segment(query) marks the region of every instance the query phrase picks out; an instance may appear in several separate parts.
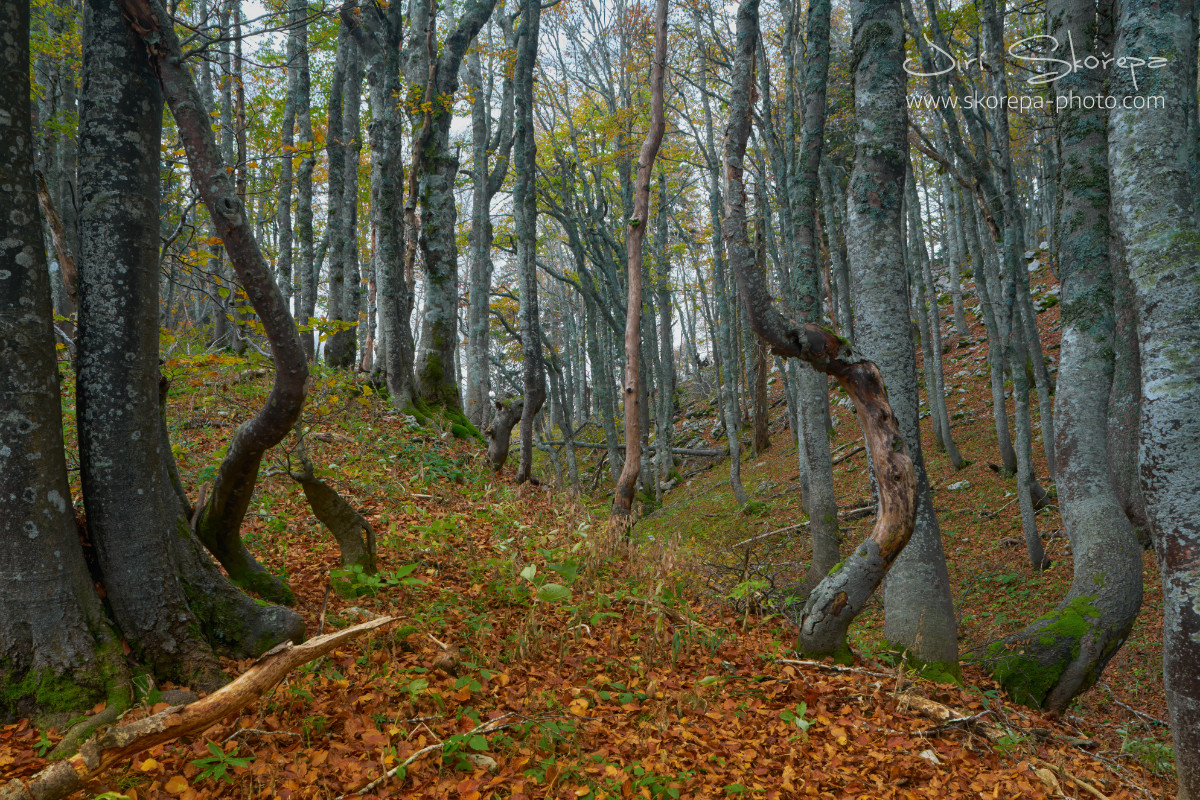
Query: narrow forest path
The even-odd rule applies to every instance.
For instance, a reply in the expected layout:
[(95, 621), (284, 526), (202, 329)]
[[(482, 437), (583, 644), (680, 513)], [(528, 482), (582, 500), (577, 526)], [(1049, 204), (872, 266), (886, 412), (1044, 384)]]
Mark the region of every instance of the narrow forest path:
[[(1007, 704), (977, 667), (967, 669), (967, 687), (934, 683), (879, 662), (880, 609), (876, 603), (854, 628), (852, 643), (864, 660), (852, 668), (789, 663), (792, 625), (754, 600), (766, 590), (754, 572), (804, 570), (804, 532), (772, 534), (747, 549), (729, 545), (800, 521), (794, 451), (775, 414), (772, 449), (745, 460), (743, 476), (757, 512), (746, 516), (733, 507), (720, 463), (682, 482), (661, 508), (639, 524), (633, 547), (604, 540), (605, 499), (574, 501), (546, 487), (518, 489), (491, 474), (478, 444), (457, 439), (434, 419), (421, 428), (344, 375), (320, 371), (306, 418), (309, 453), (320, 475), (342, 492), (376, 528), (379, 544), (379, 577), (338, 576), (336, 544), (310, 513), (282, 455), (275, 455), (246, 525), (247, 540), (269, 567), (288, 577), (311, 633), (389, 613), (401, 623), (298, 670), (263, 701), (193, 739), (154, 748), (93, 784), (95, 796), (138, 798), (333, 798), (351, 796), (396, 767), (368, 796), (430, 798), (772, 797), (881, 798), (1173, 797), (1173, 777), (1155, 772), (1162, 733), (1145, 729), (1113, 699), (1163, 718), (1158, 652), (1157, 586), (1147, 585), (1147, 606), (1131, 640), (1109, 668), (1111, 694), (1094, 689), (1062, 720)], [(948, 350), (946, 374), (958, 443), (973, 465), (957, 473), (925, 442), (959, 605), (964, 651), (1012, 629), (1050, 604), (1069, 581), (1070, 561), (1062, 538), (1047, 541), (1054, 569), (1033, 577), (1006, 538), (1021, 535), (1011, 487), (985, 465), (992, 451), (981, 343)], [(217, 449), (265, 391), (270, 379), (241, 358), (177, 355), (166, 365), (173, 382), (169, 419), (186, 485), (201, 485)], [(0, 776), (26, 776), (43, 766), (39, 756), (59, 735), (22, 722), (0, 728)], [(847, 509), (870, 497), (861, 453), (836, 467), (840, 504)], [(904, 701), (910, 692), (970, 718), (945, 725)], [(835, 402), (836, 446), (850, 452), (858, 433), (849, 409)], [(678, 439), (707, 436), (711, 421), (697, 406)], [(869, 518), (844, 524), (850, 542), (864, 535)], [(1042, 315), (1053, 353), (1053, 309)], [(154, 691), (132, 715), (157, 709)], [(1044, 512), (1042, 528), (1055, 530), (1053, 512)], [(347, 596), (329, 591), (331, 571)], [(249, 664), (227, 662), (231, 675)]]

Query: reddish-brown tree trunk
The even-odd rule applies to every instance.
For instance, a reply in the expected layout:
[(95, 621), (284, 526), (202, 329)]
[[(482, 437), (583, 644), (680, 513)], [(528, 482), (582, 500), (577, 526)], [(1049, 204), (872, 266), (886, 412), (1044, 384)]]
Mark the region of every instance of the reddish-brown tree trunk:
[(639, 155), (635, 186), (634, 211), (629, 223), (627, 238), (627, 315), (624, 341), (626, 354), (624, 400), (626, 455), (623, 469), (618, 480), (609, 524), (626, 530), (631, 524), (632, 503), (641, 463), (640, 362), (640, 321), (642, 313), (642, 247), (649, 214), (650, 177), (665, 130), (663, 86), (666, 60), (667, 0), (657, 0), (655, 23), (655, 50), (651, 73), (651, 124)]

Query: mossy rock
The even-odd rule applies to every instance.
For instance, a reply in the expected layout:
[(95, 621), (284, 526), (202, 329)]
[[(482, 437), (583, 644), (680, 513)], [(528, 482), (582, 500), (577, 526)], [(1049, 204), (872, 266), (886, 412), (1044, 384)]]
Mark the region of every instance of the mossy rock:
[(471, 439), (478, 438), (478, 431), (473, 431), (458, 423), (451, 424), (451, 433), (456, 437), (462, 439)]

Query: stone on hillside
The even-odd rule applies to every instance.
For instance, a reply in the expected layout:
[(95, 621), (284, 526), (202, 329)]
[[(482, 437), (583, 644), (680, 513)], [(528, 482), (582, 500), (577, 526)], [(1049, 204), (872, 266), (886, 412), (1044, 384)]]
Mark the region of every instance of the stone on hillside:
[(962, 480), (949, 485), (946, 487), (948, 491), (961, 491), (971, 487), (971, 483), (966, 480)]

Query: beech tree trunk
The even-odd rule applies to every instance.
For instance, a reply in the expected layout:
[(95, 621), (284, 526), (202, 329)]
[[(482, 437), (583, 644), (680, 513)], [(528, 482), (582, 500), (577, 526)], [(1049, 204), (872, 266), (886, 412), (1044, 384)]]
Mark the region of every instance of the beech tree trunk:
[[(851, 621), (858, 614), (908, 542), (914, 527), (917, 503), (917, 476), (877, 367), (854, 352), (845, 341), (811, 323), (798, 328), (774, 309), (764, 277), (753, 269), (745, 223), (742, 178), (744, 153), (750, 126), (750, 96), (753, 84), (753, 60), (759, 32), (757, 0), (743, 0), (737, 13), (737, 36), (726, 147), (726, 171), (729, 187), (728, 215), (723, 227), (733, 272), (755, 333), (764, 339), (778, 356), (803, 359), (819, 370), (834, 376), (855, 402), (868, 443), (879, 486), (879, 506), (873, 534), (811, 592), (801, 620), (798, 649), (812, 655), (834, 655), (843, 659), (851, 657), (844, 637)], [(889, 8), (892, 36), (874, 45), (898, 64), (902, 31), (898, 26), (899, 8), (893, 2)], [(890, 186), (895, 205), (892, 215), (893, 243), (899, 244), (899, 185)], [(865, 22), (887, 24), (874, 15), (866, 15), (855, 5), (856, 42)], [(892, 184), (903, 180), (903, 158), (892, 165), (900, 168), (899, 176), (892, 174)], [(895, 103), (903, 103), (903, 91), (898, 91)], [(860, 63), (861, 71), (869, 61), (866, 57)], [(860, 89), (868, 88), (860, 75)]]
[[(493, 238), (490, 203), (503, 184), (508, 171), (510, 154), (513, 146), (514, 87), (513, 78), (505, 74), (500, 105), (500, 119), (492, 132), (490, 103), (492, 92), (485, 92), (482, 59), (477, 51), (468, 54), (467, 82), (472, 90), (472, 147), (473, 175), (470, 242), (471, 254), (468, 293), (468, 345), (465, 414), (480, 430), (486, 427), (491, 416), (490, 343), (490, 295), (493, 265), (491, 253)], [(499, 18), (506, 45), (511, 43), (512, 27), (503, 14)], [(494, 85), (494, 77), (488, 76), (487, 87)]]
[(515, 105), (515, 123), (513, 163), (516, 180), (513, 197), (514, 228), (517, 248), (516, 265), (519, 294), (520, 341), (523, 361), (522, 372), (523, 399), (520, 433), (520, 459), (516, 477), (517, 484), (532, 480), (533, 435), (534, 421), (546, 398), (546, 379), (543, 361), (537, 275), (537, 210), (536, 161), (537, 149), (534, 127), (534, 78), (541, 13), (540, 0), (522, 0), (517, 40), (517, 49), (514, 79)]
[[(1114, 314), (1109, 249), (1109, 204), (1106, 117), (1102, 111), (1074, 108), (1068, 103), (1057, 118), (1058, 165), (1062, 171), (1054, 229), (1062, 289), (1063, 330), (1055, 425), (1057, 434), (1059, 506), (1071, 545), (1074, 568), (1072, 586), (1057, 607), (993, 650), (991, 674), (1019, 701), (1064, 712), (1072, 699), (1096, 682), (1131, 630), (1142, 600), (1141, 550), (1111, 482), (1107, 451), (1107, 413), (1113, 374)], [(1062, 42), (1069, 34), (1081, 59), (1112, 50), (1111, 39), (1095, 35), (1098, 13), (1102, 30), (1111, 30), (1111, 4), (1091, 0), (1049, 0), (1046, 31)], [(1059, 97), (1093, 95), (1102, 92), (1102, 78), (1096, 71), (1082, 70), (1065, 76), (1052, 87)]]
[[(854, 46), (863, 48), (855, 75), (855, 113), (860, 122), (855, 141), (855, 161), (848, 188), (846, 232), (855, 313), (855, 345), (876, 363), (888, 387), (888, 396), (913, 465), (916, 490), (915, 532), (889, 575), (885, 591), (885, 637), (897, 647), (909, 650), (911, 658), (931, 664), (936, 672), (955, 674), (958, 669), (957, 629), (940, 532), (925, 471), (919, 433), (916, 361), (908, 314), (907, 289), (903, 264), (902, 201), (907, 154), (903, 30), (899, 0), (856, 0), (852, 3)], [(885, 480), (876, 466), (876, 477), (882, 502)], [(874, 460), (876, 446), (869, 437), (866, 442)]]
[(297, 146), (301, 159), (297, 175), (296, 235), (299, 246), (296, 316), (303, 329), (299, 336), (308, 361), (315, 361), (314, 333), (311, 328), (317, 298), (317, 271), (315, 265), (312, 202), (312, 178), (316, 160), (311, 115), (311, 83), (308, 48), (308, 6), (306, 0), (291, 0), (292, 27), (288, 35), (295, 40), (296, 56), (290, 67), (297, 73), (297, 86), (294, 101), (299, 137)]
[(139, 39), (126, 27), (114, 2), (89, 3), (84, 28), (84, 77), (80, 119), (80, 326), (77, 380), (81, 478), (89, 531), (106, 584), (106, 597), (117, 622), (141, 660), (157, 673), (187, 685), (195, 676), (213, 682), (220, 672), (193, 616), (171, 560), (169, 545), (179, 505), (160, 482), (163, 455), (159, 452), (158, 319), (159, 144), (161, 139), (162, 95)]
[(5, 234), (0, 243), (0, 339), (6, 343), (0, 359), (0, 429), (0, 495), (8, 499), (0, 525), (0, 616), (0, 720), (85, 708), (102, 699), (124, 678), (125, 667), (117, 635), (106, 618), (80, 549), (67, 478), (50, 287), (33, 174), (34, 160), (30, 102), (29, 2), (0, 4), (0, 85), (7, 87), (0, 99), (0, 186), (0, 219), (5, 220)]
[[(713, 286), (716, 297), (716, 311), (708, 314), (717, 380), (717, 412), (723, 422), (729, 450), (731, 489), (738, 506), (745, 506), (749, 501), (740, 478), (741, 459), (734, 347), (732, 343), (733, 312), (730, 307), (725, 271), (726, 256), (720, 224), (723, 217), (719, 162), (715, 141), (709, 95), (707, 91), (702, 94), (705, 125), (706, 157), (709, 176), (709, 210), (713, 225), (711, 246), (713, 262)], [(709, 54), (704, 54), (701, 63), (701, 85), (706, 88)], [(702, 293), (705, 285), (702, 278), (699, 282)], [(708, 301), (706, 293), (703, 298), (707, 310)]]
[[(1118, 102), (1109, 117), (1109, 162), (1113, 203), (1126, 253), (1138, 311), (1142, 399), (1140, 465), (1147, 512), (1162, 576), (1164, 596), (1164, 677), (1174, 743), (1180, 800), (1200, 799), (1200, 615), (1195, 598), (1200, 597), (1200, 570), (1195, 553), (1200, 552), (1200, 448), (1200, 327), (1196, 323), (1196, 310), (1200, 303), (1200, 231), (1191, 206), (1195, 195), (1185, 135), (1196, 101), (1196, 75), (1185, 56), (1195, 44), (1196, 21), (1192, 3), (1171, 5), (1121, 3), (1113, 56), (1119, 59), (1169, 55), (1163, 68), (1138, 72), (1136, 89), (1129, 70), (1114, 71), (1110, 90)], [(1164, 95), (1166, 108), (1121, 108), (1123, 100)]]
[(286, 436), (299, 415), (304, 401), (308, 369), (298, 333), (283, 297), (260, 250), (220, 154), (196, 87), (183, 61), (179, 41), (169, 21), (170, 17), (159, 0), (153, 0), (146, 6), (134, 4), (133, 0), (116, 0), (131, 26), (141, 34), (183, 140), (194, 181), (268, 338), (275, 367), (274, 383), (265, 405), (236, 431), (220, 466), (207, 504), (200, 510), (196, 523), (196, 534), (223, 565), (234, 582), (271, 600), (290, 602), (295, 598), (284, 582), (269, 573), (249, 554), (240, 537), (240, 525), (251, 501), (263, 454)]
[(410, 405), (415, 392), (413, 370), (414, 346), (410, 324), (413, 290), (406, 276), (404, 259), (406, 222), (402, 202), (404, 187), (402, 141), (405, 123), (400, 78), (400, 46), (403, 41), (403, 6), (397, 2), (382, 8), (375, 4), (367, 4), (360, 15), (344, 12), (342, 22), (356, 39), (362, 52), (368, 81), (372, 118), (368, 131), (372, 154), (371, 212), (375, 241), (376, 304), (381, 342), (381, 355), (392, 406), (403, 409)]
[(458, 344), (458, 256), (454, 188), (460, 163), (450, 139), (453, 99), (459, 83), (459, 69), (466, 50), (492, 14), (496, 0), (469, 0), (453, 30), (449, 31), (440, 47), (433, 37), (435, 21), (434, 4), (419, 0), (410, 0), (410, 40), (405, 49), (405, 73), (411, 85), (425, 86), (424, 102), (429, 104), (413, 143), (414, 169), (421, 210), (419, 243), (424, 261), (424, 286), (425, 312), (421, 322), (420, 349), (415, 358), (415, 375), (419, 398), (430, 404), (460, 411), (461, 405), (454, 355)]
[(649, 220), (650, 182), (653, 168), (665, 130), (664, 103), (664, 84), (667, 38), (667, 0), (657, 0), (655, 18), (655, 47), (651, 71), (651, 116), (650, 127), (639, 153), (634, 189), (633, 215), (628, 219), (627, 244), (627, 289), (625, 337), (625, 375), (623, 393), (626, 450), (624, 467), (617, 481), (609, 525), (624, 532), (632, 525), (631, 514), (636, 485), (641, 468), (642, 436), (644, 432), (640, 405), (642, 401), (640, 366), (643, 264), (642, 245)]

